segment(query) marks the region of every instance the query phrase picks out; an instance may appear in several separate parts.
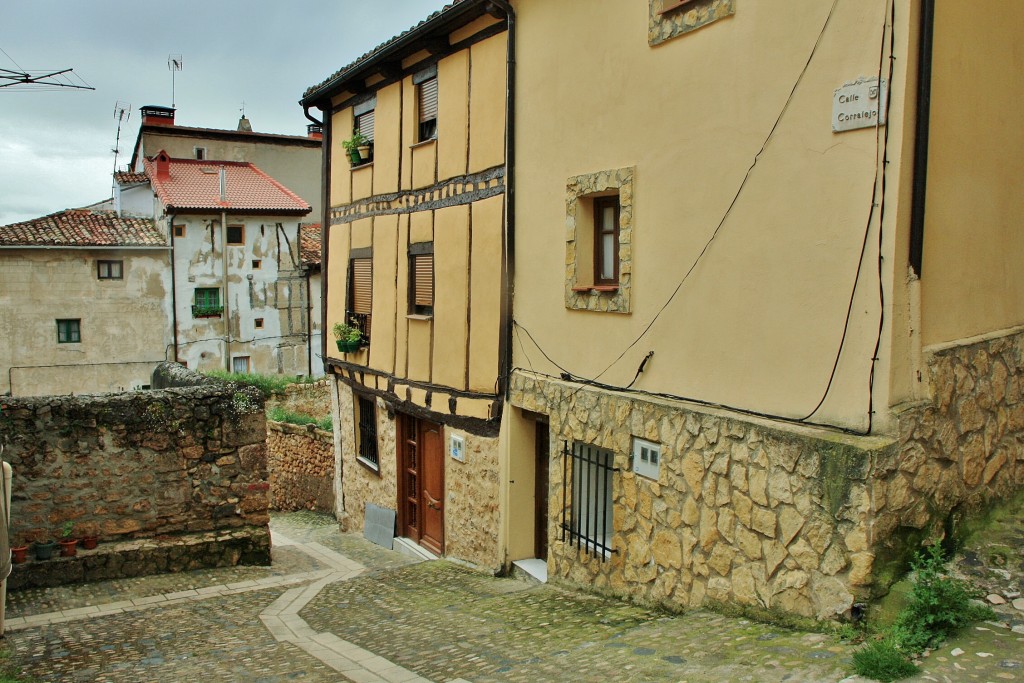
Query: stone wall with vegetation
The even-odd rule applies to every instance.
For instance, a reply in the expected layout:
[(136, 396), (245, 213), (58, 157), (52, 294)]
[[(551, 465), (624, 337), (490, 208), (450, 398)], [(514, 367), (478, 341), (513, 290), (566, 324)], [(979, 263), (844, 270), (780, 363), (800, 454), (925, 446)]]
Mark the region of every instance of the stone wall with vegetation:
[[(549, 415), (551, 429), (549, 535), (549, 569), (552, 579), (674, 608), (698, 606), (713, 600), (825, 619), (845, 615), (855, 602), (886, 589), (921, 542), (941, 538), (960, 518), (1024, 488), (1024, 386), (1020, 369), (1024, 360), (1024, 335), (1017, 334), (932, 353), (928, 363), (933, 399), (900, 409), (898, 438), (854, 437), (686, 407), (674, 402), (611, 393), (517, 373), (512, 384), (512, 405)], [(563, 443), (577, 441), (613, 450), (618, 471), (613, 478), (613, 553), (605, 560), (562, 542), (558, 525), (572, 501), (563, 499)], [(657, 482), (633, 474), (629, 459), (633, 436), (662, 444), (662, 464)]]
[(268, 468), (270, 488), (270, 508), (283, 511), (312, 510), (333, 513), (335, 508), (334, 481), (335, 464), (333, 434), (310, 425), (303, 426), (267, 421)]
[(171, 388), (117, 394), (0, 399), (0, 439), (14, 471), (11, 522), (12, 542), (28, 542), (55, 537), (68, 520), (74, 524), (73, 535), (99, 534), (101, 543), (213, 533), (248, 538), (245, 561), (269, 563), (268, 490), (266, 467), (266, 427), (261, 393), (251, 388), (228, 384), (197, 375), (176, 364), (164, 364), (154, 372), (154, 386)]
[(276, 391), (267, 399), (266, 404), (268, 411), (276, 408), (280, 408), (286, 411), (316, 418), (322, 418), (331, 414), (331, 403), (329, 383), (327, 379), (322, 379), (312, 383), (289, 384), (283, 391)]

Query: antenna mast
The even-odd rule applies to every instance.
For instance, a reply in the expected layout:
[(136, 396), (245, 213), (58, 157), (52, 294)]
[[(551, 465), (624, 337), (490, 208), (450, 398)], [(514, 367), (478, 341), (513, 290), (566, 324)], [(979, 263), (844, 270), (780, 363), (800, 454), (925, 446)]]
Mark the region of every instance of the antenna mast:
[(182, 70), (183, 62), (181, 54), (169, 54), (167, 63), (172, 75), (172, 108), (175, 108), (175, 73)]
[[(131, 104), (120, 101), (116, 101), (114, 111), (114, 117), (117, 122), (117, 133), (114, 148), (111, 150), (114, 155), (114, 167), (113, 171), (116, 175), (117, 169), (118, 156), (120, 151), (119, 146), (119, 141), (122, 124), (126, 122), (130, 119), (131, 111)], [(115, 181), (112, 173), (112, 197), (114, 194), (114, 187)]]

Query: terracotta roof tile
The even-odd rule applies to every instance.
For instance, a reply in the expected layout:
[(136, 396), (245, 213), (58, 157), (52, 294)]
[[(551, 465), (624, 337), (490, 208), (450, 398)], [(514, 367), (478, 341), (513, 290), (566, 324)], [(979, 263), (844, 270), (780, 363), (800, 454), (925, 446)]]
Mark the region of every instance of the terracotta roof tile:
[(0, 246), (145, 246), (164, 247), (168, 245), (167, 238), (156, 226), (151, 219), (120, 217), (113, 211), (100, 211), (80, 208), (66, 210), (31, 220), (0, 227)]
[(300, 226), (301, 233), (300, 238), (300, 253), (301, 261), (307, 265), (314, 265), (319, 266), (321, 263), (321, 249), (322, 231), (320, 222), (313, 224), (304, 224)]
[(454, 0), (449, 4), (435, 12), (414, 26), (372, 49), (351, 63), (340, 69), (320, 83), (306, 89), (304, 96), (305, 97), (344, 76), (350, 71), (368, 61), (388, 47), (400, 41), (409, 34), (436, 19), (456, 6), (468, 0)]
[(148, 182), (144, 172), (135, 172), (119, 171), (114, 173), (114, 180), (120, 185), (138, 184)]
[[(158, 197), (168, 211), (209, 210), (243, 211), (253, 213), (303, 215), (311, 211), (310, 205), (251, 163), (168, 158), (163, 151), (153, 158), (144, 160), (146, 172)], [(219, 172), (222, 167), (226, 172), (226, 200), (221, 202)], [(167, 171), (164, 175), (158, 171), (158, 165), (166, 162)]]

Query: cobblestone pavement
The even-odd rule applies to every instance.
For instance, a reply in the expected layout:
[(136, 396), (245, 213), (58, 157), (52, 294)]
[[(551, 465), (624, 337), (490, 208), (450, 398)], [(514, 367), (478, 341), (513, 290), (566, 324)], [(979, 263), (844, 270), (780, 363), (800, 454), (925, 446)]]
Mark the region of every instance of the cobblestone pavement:
[[(848, 675), (853, 647), (824, 634), (798, 632), (700, 611), (674, 616), (616, 601), (511, 579), (493, 578), (448, 562), (419, 562), (364, 541), (359, 535), (340, 534), (332, 518), (306, 513), (273, 516), (274, 566), (212, 570), (13, 593), (9, 596), (7, 641), (14, 659), (39, 681), (165, 682), (180, 681), (275, 683), (286, 681), (362, 682), (493, 681), (839, 681)], [(1000, 626), (980, 624), (926, 658), (922, 681), (1023, 680), (1024, 635)]]

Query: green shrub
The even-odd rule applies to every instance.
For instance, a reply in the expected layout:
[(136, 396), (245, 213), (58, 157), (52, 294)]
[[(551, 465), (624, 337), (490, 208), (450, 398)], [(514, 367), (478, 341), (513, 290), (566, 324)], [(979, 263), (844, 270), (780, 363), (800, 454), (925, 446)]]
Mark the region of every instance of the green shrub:
[(276, 407), (269, 410), (267, 414), (268, 419), (277, 422), (283, 422), (291, 424), (300, 425), (314, 424), (319, 428), (328, 431), (332, 431), (332, 420), (330, 416), (322, 418), (317, 418), (307, 415), (286, 410), (280, 407)]
[(890, 639), (872, 642), (853, 653), (853, 662), (855, 671), (858, 675), (887, 683), (911, 676), (917, 673), (918, 669), (896, 646)]
[(902, 610), (892, 628), (891, 634), (894, 644), (905, 653), (916, 654), (930, 647), (934, 647), (966, 625), (992, 616), (991, 608), (971, 602), (975, 594), (967, 583), (944, 573), (945, 559), (938, 543), (915, 556), (912, 566), (915, 576), (906, 607)]
[(275, 392), (283, 392), (288, 385), (295, 384), (306, 384), (314, 382), (313, 378), (307, 376), (297, 377), (289, 375), (267, 375), (252, 373), (231, 373), (221, 370), (203, 371), (205, 375), (219, 379), (256, 387), (266, 398)]

